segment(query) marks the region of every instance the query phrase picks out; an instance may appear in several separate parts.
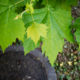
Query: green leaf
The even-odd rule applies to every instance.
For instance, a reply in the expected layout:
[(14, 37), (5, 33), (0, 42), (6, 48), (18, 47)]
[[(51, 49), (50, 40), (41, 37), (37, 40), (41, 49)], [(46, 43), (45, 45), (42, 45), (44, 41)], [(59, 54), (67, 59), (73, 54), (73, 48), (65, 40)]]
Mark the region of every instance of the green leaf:
[[(45, 17), (47, 12), (46, 8), (42, 8), (44, 9), (35, 9), (33, 14), (34, 22), (41, 23)], [(27, 28), (33, 23), (33, 21), (32, 17), (30, 13), (26, 13), (26, 11), (23, 15), (23, 21), (25, 25), (26, 29)]]
[(49, 4), (47, 5), (52, 5), (54, 7), (59, 7), (60, 9), (60, 7), (68, 9), (72, 6), (73, 6), (78, 4), (78, 0), (73, 0), (75, 1), (71, 0), (43, 0), (42, 4), (46, 5)]
[(80, 44), (80, 29), (78, 29), (75, 33), (76, 39), (79, 44)]
[(36, 47), (33, 41), (29, 38), (30, 39), (25, 38), (24, 41), (24, 43), (23, 43), (25, 55), (36, 48)]
[(59, 10), (59, 8), (55, 10), (52, 9), (48, 7), (48, 12), (46, 16), (48, 17), (44, 20), (48, 20), (44, 22), (48, 22), (47, 23), (49, 27), (48, 35), (47, 36), (47, 40), (46, 38), (43, 42), (43, 44), (42, 49), (44, 53), (45, 51), (45, 55), (49, 57), (47, 58), (51, 61), (50, 62), (52, 66), (57, 56), (58, 52), (61, 52), (63, 48), (64, 40), (64, 39), (68, 39), (66, 40), (73, 42), (73, 38), (70, 32), (70, 28), (69, 27), (71, 23), (72, 18), (71, 17), (71, 12), (69, 11), (64, 10), (66, 9), (62, 9), (60, 8)]
[(23, 43), (25, 55), (36, 48), (38, 45), (35, 46), (35, 44), (29, 37), (27, 40), (27, 35), (25, 33), (24, 39), (24, 43)]
[(74, 33), (76, 37), (76, 39), (80, 46), (80, 17), (76, 19), (72, 27), (76, 29), (76, 32)]
[(80, 29), (80, 17), (78, 17), (75, 21), (73, 25), (74, 28), (79, 29)]
[[(23, 40), (25, 30), (24, 25), (21, 19), (19, 19), (15, 20), (15, 18), (17, 15), (17, 13), (15, 13), (15, 9), (13, 4), (9, 2), (11, 0), (0, 0), (0, 36), (1, 40), (0, 38), (0, 44), (3, 50), (5, 50), (5, 49), (8, 45), (13, 44), (11, 43), (17, 39), (15, 38), (20, 38), (18, 39)], [(15, 4), (17, 5), (16, 2)], [(19, 1), (21, 0), (17, 0)]]

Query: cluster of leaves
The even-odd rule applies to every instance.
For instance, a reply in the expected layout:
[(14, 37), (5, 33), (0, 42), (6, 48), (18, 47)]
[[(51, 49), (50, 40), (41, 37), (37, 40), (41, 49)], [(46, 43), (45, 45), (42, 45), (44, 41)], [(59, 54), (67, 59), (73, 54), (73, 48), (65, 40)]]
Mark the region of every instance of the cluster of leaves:
[[(55, 60), (57, 56), (58, 52), (61, 52), (63, 47), (64, 41), (64, 39), (66, 39), (71, 42), (73, 42), (73, 36), (72, 36), (70, 27), (72, 19), (71, 12), (71, 6), (76, 5), (78, 1), (78, 0), (46, 0), (14, 0), (0, 0), (0, 39), (0, 45), (1, 45), (3, 50), (14, 41), (15, 41), (16, 38), (18, 38), (23, 41), (23, 44), (25, 53), (27, 53), (39, 46), (39, 44), (42, 40), (43, 43), (42, 48), (43, 54), (45, 51), (45, 54), (49, 59), (52, 66)], [(27, 4), (26, 10), (20, 13), (20, 16), (16, 16), (18, 15), (15, 10), (16, 10), (16, 8)], [(39, 5), (41, 6), (37, 9), (38, 1), (40, 1)], [(78, 33), (80, 32), (76, 32), (75, 35)], [(23, 19), (23, 23), (22, 21)], [(23, 18), (20, 18), (21, 17)]]

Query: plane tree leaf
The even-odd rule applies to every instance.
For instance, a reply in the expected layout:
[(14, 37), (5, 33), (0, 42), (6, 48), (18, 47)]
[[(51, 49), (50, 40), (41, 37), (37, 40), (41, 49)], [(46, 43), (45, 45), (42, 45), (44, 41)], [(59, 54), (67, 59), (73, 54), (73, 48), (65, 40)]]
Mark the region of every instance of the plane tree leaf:
[[(21, 19), (14, 20), (16, 19), (14, 18), (18, 15), (15, 11), (15, 8), (13, 4), (9, 2), (11, 1), (10, 0), (0, 0), (0, 44), (3, 50), (6, 50), (4, 49), (14, 41), (17, 39), (15, 38), (20, 38), (18, 39), (23, 40), (25, 30), (24, 25)], [(16, 0), (19, 1), (21, 0)], [(16, 2), (15, 4), (17, 5)]]
[(44, 53), (45, 51), (45, 55), (48, 56), (49, 60), (52, 66), (57, 56), (58, 52), (61, 52), (63, 48), (64, 40), (64, 39), (68, 39), (66, 40), (73, 42), (73, 38), (70, 32), (70, 27), (69, 27), (71, 23), (71, 19), (72, 20), (70, 11), (66, 11), (65, 8), (63, 11), (60, 7), (60, 10), (59, 8), (55, 10), (54, 11), (51, 7), (49, 8), (48, 6), (48, 11), (46, 17), (45, 21), (46, 20), (48, 20), (44, 22), (47, 22), (49, 28), (48, 32), (47, 39), (46, 38), (43, 42), (43, 44), (42, 49)]
[(35, 45), (37, 44), (40, 39), (40, 37), (46, 38), (47, 34), (47, 26), (44, 24), (39, 24), (34, 22), (31, 27), (30, 25), (27, 30), (27, 38), (30, 38), (34, 41)]

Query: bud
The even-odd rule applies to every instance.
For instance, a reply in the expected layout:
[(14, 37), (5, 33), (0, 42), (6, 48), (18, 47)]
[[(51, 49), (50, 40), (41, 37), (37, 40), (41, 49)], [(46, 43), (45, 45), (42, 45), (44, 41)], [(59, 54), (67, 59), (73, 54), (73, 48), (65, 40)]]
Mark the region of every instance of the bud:
[(30, 4), (27, 3), (26, 6), (26, 11), (29, 13), (33, 14), (34, 13), (34, 9), (32, 3)]

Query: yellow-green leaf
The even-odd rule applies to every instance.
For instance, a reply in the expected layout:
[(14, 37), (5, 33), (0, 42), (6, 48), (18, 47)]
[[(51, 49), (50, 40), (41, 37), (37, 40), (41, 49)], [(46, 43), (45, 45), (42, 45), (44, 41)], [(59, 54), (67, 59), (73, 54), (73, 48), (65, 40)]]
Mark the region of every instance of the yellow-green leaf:
[(27, 3), (26, 6), (26, 10), (29, 14), (29, 11), (32, 15), (34, 13), (34, 9), (32, 3), (30, 4)]
[(27, 38), (31, 38), (35, 43), (36, 45), (38, 41), (39, 41), (40, 37), (46, 38), (47, 34), (47, 26), (44, 24), (33, 23), (32, 25), (28, 27), (27, 32)]

